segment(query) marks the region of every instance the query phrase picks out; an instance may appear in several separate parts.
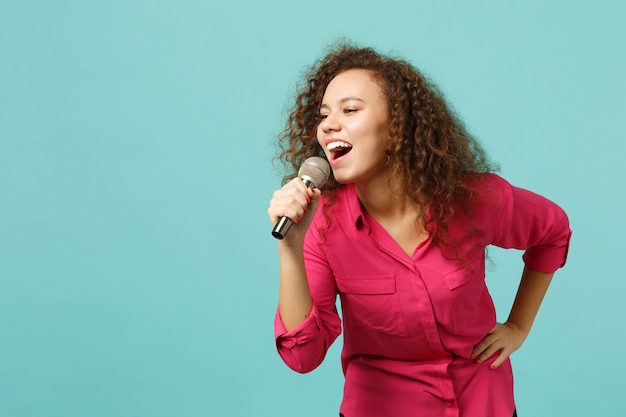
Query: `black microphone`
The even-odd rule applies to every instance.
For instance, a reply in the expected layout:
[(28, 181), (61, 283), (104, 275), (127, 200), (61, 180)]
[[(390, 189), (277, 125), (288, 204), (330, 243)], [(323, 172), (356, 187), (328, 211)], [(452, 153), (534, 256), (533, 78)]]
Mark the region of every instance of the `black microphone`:
[[(324, 158), (318, 157), (310, 157), (304, 161), (298, 172), (298, 177), (301, 178), (307, 187), (321, 188), (328, 178), (330, 174), (330, 166)], [(275, 226), (272, 231), (272, 236), (278, 239), (283, 239), (293, 224), (293, 221), (284, 215)]]

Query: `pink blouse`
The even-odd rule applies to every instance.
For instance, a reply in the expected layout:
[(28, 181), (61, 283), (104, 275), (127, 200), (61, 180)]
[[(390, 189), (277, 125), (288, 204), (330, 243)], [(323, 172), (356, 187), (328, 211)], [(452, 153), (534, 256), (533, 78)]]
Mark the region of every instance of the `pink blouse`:
[(472, 349), (496, 324), (495, 307), (485, 284), (485, 247), (490, 244), (505, 248), (525, 249), (523, 260), (528, 267), (549, 274), (565, 264), (571, 232), (566, 214), (556, 204), (536, 194), (513, 186), (498, 176), (489, 173), (482, 181), (476, 180), (479, 192), (470, 209), (459, 207), (455, 218), (449, 222), (449, 233), (460, 245), (456, 255), (467, 263), (464, 267), (442, 255), (441, 249), (428, 239), (417, 247), (412, 257), (408, 256), (385, 230), (362, 209), (353, 186), (349, 185), (338, 190), (328, 225), (320, 207), (305, 239), (304, 257), (313, 303), (311, 315), (297, 328), (287, 333), (277, 312), (275, 322), (276, 347), (284, 362), (295, 371), (303, 373), (313, 370), (322, 362), (328, 349), (343, 329), (336, 305), (336, 296), (340, 296), (343, 322), (344, 342), (341, 358), (345, 379), (344, 394), (340, 412), (346, 417), (472, 416), (491, 417), (511, 416), (515, 408), (511, 365), (508, 360), (494, 371), (489, 366), (496, 357), (477, 365), (470, 360)]

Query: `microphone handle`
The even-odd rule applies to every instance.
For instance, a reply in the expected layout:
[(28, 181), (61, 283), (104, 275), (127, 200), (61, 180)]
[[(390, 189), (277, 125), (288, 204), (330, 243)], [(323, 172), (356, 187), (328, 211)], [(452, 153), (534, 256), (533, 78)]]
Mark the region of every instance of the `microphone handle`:
[[(282, 216), (279, 221), (274, 227), (272, 231), (272, 236), (280, 240), (284, 238), (290, 229), (294, 222), (289, 218), (285, 216)], [(311, 180), (308, 176), (303, 176), (299, 178), (301, 178), (307, 188), (313, 186), (315, 186)]]

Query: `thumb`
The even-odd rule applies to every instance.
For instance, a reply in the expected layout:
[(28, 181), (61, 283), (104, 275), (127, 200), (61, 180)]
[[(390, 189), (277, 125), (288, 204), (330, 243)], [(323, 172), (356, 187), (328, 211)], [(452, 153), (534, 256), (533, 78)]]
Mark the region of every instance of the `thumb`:
[(321, 191), (316, 188), (308, 188), (308, 195), (310, 200), (305, 213), (300, 223), (304, 223), (305, 226), (308, 227), (314, 215), (317, 210), (320, 200), (321, 195)]

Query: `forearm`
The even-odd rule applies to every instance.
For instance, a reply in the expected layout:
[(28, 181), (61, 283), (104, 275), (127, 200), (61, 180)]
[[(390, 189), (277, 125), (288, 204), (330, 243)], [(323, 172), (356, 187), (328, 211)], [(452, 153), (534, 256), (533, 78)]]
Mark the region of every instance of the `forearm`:
[(528, 335), (554, 274), (541, 272), (525, 267), (522, 276), (518, 290), (507, 322), (513, 324)]
[(312, 306), (312, 299), (307, 279), (302, 250), (300, 247), (294, 247), (281, 244), (279, 242), (280, 271), (279, 300), (279, 309), (280, 317), (286, 330), (290, 331), (294, 329), (304, 322), (310, 313)]

